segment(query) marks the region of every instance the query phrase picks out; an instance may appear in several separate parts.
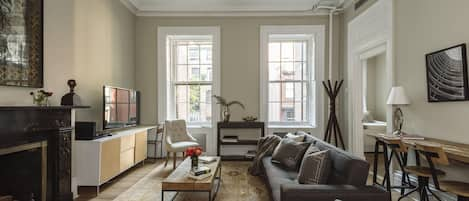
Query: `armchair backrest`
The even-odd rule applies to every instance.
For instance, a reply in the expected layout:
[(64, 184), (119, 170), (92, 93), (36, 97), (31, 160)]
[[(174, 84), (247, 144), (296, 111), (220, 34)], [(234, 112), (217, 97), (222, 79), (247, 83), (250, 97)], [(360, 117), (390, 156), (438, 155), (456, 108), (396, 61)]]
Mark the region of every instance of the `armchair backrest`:
[(165, 122), (164, 129), (165, 143), (170, 144), (176, 142), (187, 141), (191, 141), (191, 137), (189, 135), (187, 131), (187, 128), (185, 120), (166, 120)]

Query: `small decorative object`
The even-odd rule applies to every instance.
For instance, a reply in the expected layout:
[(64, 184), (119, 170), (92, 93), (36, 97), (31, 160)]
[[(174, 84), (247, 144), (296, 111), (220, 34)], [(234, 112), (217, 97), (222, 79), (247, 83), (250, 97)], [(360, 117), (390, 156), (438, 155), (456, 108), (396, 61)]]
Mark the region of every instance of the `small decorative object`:
[(43, 88), (43, 0), (0, 0), (0, 85), (39, 88)]
[(67, 81), (67, 85), (68, 85), (70, 89), (69, 93), (65, 94), (61, 99), (61, 105), (74, 106), (80, 106), (81, 104), (81, 99), (74, 91), (74, 89), (77, 85), (75, 80), (73, 79), (71, 79)]
[(191, 159), (191, 169), (193, 170), (198, 168), (198, 162), (199, 157), (202, 153), (202, 151), (203, 151), (201, 147), (193, 147), (186, 149), (186, 156), (189, 156)]
[(217, 100), (217, 104), (220, 104), (223, 108), (222, 115), (224, 123), (225, 122), (229, 122), (231, 114), (230, 111), (230, 106), (234, 105), (238, 105), (242, 108), (245, 109), (245, 106), (239, 101), (231, 101), (229, 102), (224, 98), (220, 96), (214, 95), (212, 96)]
[(401, 135), (402, 131), (402, 127), (404, 122), (404, 118), (403, 113), (399, 106), (409, 105), (411, 103), (410, 102), (405, 92), (404, 88), (400, 86), (392, 87), (392, 88), (388, 98), (387, 103), (389, 105), (396, 106), (396, 108), (394, 112), (394, 122), (395, 130), (393, 134), (399, 136)]
[(334, 135), (335, 145), (337, 147), (339, 147), (339, 142), (342, 147), (344, 149), (346, 148), (345, 147), (342, 136), (336, 113), (336, 99), (343, 84), (344, 80), (339, 81), (341, 82), (335, 81), (334, 85), (332, 85), (332, 81), (331, 80), (327, 80), (322, 82), (325, 89), (329, 98), (329, 106), (330, 110), (329, 113), (329, 117), (324, 137), (324, 141), (331, 143), (332, 139), (332, 135)]
[(49, 92), (42, 90), (40, 90), (35, 93), (34, 92), (30, 92), (30, 94), (33, 98), (33, 103), (37, 105), (38, 106), (47, 106), (49, 105), (48, 100), (49, 97), (53, 95), (53, 92)]
[(253, 122), (257, 120), (257, 117), (253, 116), (245, 116), (247, 117), (243, 117), (243, 120), (247, 122)]
[(434, 102), (462, 101), (469, 100), (469, 94), (466, 49), (466, 44), (461, 44), (434, 52), (426, 55), (427, 78), (428, 102)]

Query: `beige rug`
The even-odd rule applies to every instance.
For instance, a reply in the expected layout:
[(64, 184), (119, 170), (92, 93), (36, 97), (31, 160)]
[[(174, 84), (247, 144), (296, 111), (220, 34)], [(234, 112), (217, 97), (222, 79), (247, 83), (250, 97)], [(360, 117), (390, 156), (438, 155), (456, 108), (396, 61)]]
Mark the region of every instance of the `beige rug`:
[[(268, 201), (269, 199), (268, 191), (264, 183), (260, 177), (256, 177), (249, 175), (247, 169), (250, 163), (251, 162), (222, 162), (222, 181), (219, 192), (216, 196), (216, 201)], [(161, 201), (161, 181), (170, 174), (172, 170), (172, 166), (168, 165), (165, 169), (162, 165), (159, 165), (130, 188), (118, 196), (115, 200), (118, 201)], [(178, 193), (174, 200), (177, 201), (204, 201), (208, 200), (208, 193), (204, 193), (200, 192), (196, 193), (186, 192)], [(175, 193), (165, 193), (164, 201), (170, 201), (175, 195)]]

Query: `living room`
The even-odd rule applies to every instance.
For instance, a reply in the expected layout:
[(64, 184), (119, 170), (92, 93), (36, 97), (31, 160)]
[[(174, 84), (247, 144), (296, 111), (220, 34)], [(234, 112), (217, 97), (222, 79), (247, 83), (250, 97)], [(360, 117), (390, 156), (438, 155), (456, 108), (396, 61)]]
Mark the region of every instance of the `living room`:
[[(469, 113), (464, 105), (469, 98), (466, 47), (469, 31), (464, 25), (469, 2), (462, 0), (270, 0), (241, 1), (225, 0), (171, 0), (0, 0), (0, 164), (9, 164), (0, 170), (0, 200), (276, 200), (468, 200), (469, 194), (467, 173), (469, 142), (463, 133), (466, 129), (464, 115)], [(191, 164), (211, 169), (206, 178), (188, 178)]]

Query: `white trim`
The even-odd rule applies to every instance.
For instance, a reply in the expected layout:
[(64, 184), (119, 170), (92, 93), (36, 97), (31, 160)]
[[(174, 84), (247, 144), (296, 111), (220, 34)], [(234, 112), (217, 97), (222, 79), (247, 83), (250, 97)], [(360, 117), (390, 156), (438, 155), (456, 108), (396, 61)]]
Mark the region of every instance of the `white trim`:
[(138, 5), (132, 0), (121, 0), (119, 1), (126, 6), (133, 14), (137, 16), (160, 17), (183, 17), (202, 16), (211, 17), (209, 16), (218, 17), (226, 16), (237, 17), (243, 17), (250, 16), (254, 17), (257, 16), (324, 16), (330, 14), (326, 11), (321, 10), (314, 13), (312, 9), (302, 10), (202, 10), (198, 11), (180, 10), (171, 11), (167, 10), (159, 10), (143, 9), (142, 6)]
[[(362, 65), (363, 60), (379, 54), (386, 51), (386, 82), (389, 89), (394, 85), (394, 68), (393, 64), (394, 60), (393, 53), (393, 1), (380, 0), (354, 19), (348, 25), (348, 48), (347, 52), (348, 56), (347, 66), (348, 78), (348, 131), (349, 147), (352, 153), (360, 157), (364, 157), (364, 138), (362, 122), (363, 112), (363, 108)], [(392, 131), (392, 107), (388, 106), (386, 108), (387, 132)]]
[[(158, 98), (157, 102), (158, 108), (158, 121), (160, 122), (168, 119), (168, 110), (167, 103), (171, 101), (171, 97), (168, 93), (167, 88), (170, 78), (170, 72), (167, 71), (167, 53), (166, 55), (167, 47), (167, 37), (171, 35), (211, 35), (213, 41), (212, 60), (213, 58), (212, 70), (213, 77), (212, 86), (212, 94), (220, 94), (221, 85), (220, 74), (221, 68), (220, 61), (221, 39), (219, 26), (212, 26), (202, 27), (188, 26), (174, 27), (158, 26), (157, 37), (157, 55), (158, 63), (157, 69), (158, 85), (157, 90)], [(216, 135), (215, 135), (220, 112), (220, 107), (216, 104), (212, 104), (212, 120), (211, 131), (212, 136), (207, 139), (207, 145), (210, 146), (207, 151), (211, 154), (215, 154), (216, 152)]]
[[(319, 135), (323, 135), (324, 104), (323, 97), (324, 97), (320, 82), (324, 79), (325, 57), (325, 25), (292, 25), (278, 26), (264, 25), (260, 27), (260, 104), (260, 120), (266, 122), (268, 117), (268, 108), (267, 104), (268, 96), (268, 49), (269, 35), (276, 34), (311, 34), (314, 38), (314, 45), (316, 49), (314, 51), (315, 55), (314, 60), (315, 77), (316, 87), (314, 96), (316, 101), (314, 106), (316, 107), (315, 112), (315, 125), (297, 125), (302, 128), (309, 127), (307, 128), (313, 127), (314, 131)], [(285, 127), (285, 125), (268, 125), (268, 123), (265, 125), (269, 128), (274, 128)], [(295, 126), (287, 126), (290, 128)]]
[(134, 3), (129, 0), (120, 0), (120, 1), (129, 11), (135, 15), (137, 15), (138, 11), (139, 12), (138, 8), (134, 5)]

